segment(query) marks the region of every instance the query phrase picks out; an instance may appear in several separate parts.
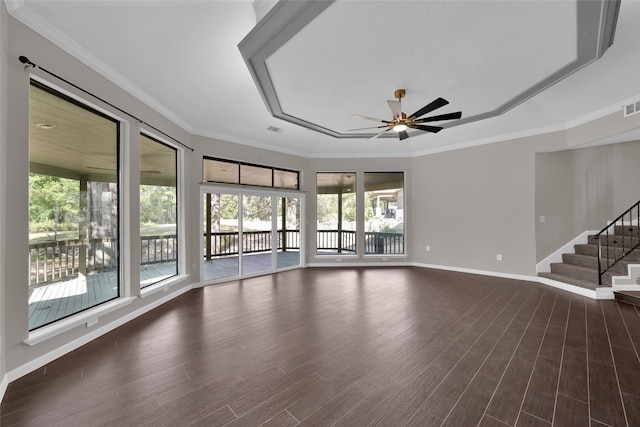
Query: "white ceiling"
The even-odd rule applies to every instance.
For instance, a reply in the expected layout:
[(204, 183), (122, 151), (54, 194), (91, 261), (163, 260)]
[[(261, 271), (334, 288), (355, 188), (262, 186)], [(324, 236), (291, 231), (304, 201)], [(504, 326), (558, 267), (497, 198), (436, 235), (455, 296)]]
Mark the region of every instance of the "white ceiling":
[[(336, 138), (271, 116), (237, 45), (257, 26), (253, 1), (36, 1), (8, 0), (7, 4), (11, 14), (171, 119), (191, 133), (311, 157), (409, 156), (570, 127), (621, 108), (624, 104), (640, 98), (640, 1), (622, 0), (613, 44), (600, 58), (501, 115), (445, 129), (438, 134), (414, 133), (402, 143), (394, 138)], [(576, 59), (579, 44), (577, 14), (581, 1), (371, 1), (337, 0), (286, 41), (264, 61), (283, 112), (345, 135), (347, 130), (376, 124), (349, 116), (356, 113), (388, 120), (392, 117), (386, 102), (399, 87), (407, 90), (402, 110), (409, 114), (440, 96), (451, 102), (433, 114), (462, 110), (464, 118), (494, 110)], [(50, 70), (46, 64), (22, 51), (32, 61)], [(281, 132), (268, 131), (269, 127), (281, 128)]]

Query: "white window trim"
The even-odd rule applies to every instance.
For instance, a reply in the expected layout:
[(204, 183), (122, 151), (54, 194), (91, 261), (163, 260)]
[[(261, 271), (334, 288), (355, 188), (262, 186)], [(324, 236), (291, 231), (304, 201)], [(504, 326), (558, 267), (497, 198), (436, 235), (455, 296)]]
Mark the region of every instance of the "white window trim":
[(30, 347), (43, 342), (70, 330), (85, 323), (87, 328), (91, 327), (99, 323), (100, 317), (126, 306), (132, 303), (137, 297), (121, 297), (112, 301), (100, 304), (100, 305), (63, 319), (59, 320), (30, 332), (28, 337), (22, 342)]

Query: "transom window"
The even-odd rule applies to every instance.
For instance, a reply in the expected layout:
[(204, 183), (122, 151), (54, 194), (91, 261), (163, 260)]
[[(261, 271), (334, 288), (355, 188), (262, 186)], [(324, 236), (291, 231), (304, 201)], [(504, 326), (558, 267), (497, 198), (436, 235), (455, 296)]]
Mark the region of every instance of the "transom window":
[(299, 190), (299, 172), (290, 170), (223, 159), (203, 157), (203, 180), (209, 182), (235, 184)]

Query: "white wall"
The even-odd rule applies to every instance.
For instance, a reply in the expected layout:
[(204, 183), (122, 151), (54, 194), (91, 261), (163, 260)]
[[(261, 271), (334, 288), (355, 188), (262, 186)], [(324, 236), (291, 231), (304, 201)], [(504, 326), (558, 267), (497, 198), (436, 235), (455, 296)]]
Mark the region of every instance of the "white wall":
[[(415, 219), (412, 231), (415, 262), (467, 269), (525, 275), (535, 275), (535, 229), (533, 220), (534, 210), (534, 145), (539, 145), (531, 138), (527, 138), (419, 157), (413, 160), (413, 171), (412, 214)], [(550, 139), (554, 138), (559, 142), (561, 138), (551, 135)], [(497, 254), (502, 255), (502, 261), (497, 260)], [(431, 251), (425, 251), (428, 244)]]

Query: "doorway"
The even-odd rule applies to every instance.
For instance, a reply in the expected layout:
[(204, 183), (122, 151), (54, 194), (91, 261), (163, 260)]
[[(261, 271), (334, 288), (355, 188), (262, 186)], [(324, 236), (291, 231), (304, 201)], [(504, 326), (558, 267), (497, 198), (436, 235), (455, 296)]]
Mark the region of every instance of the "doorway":
[(298, 268), (302, 265), (304, 242), (302, 226), (304, 195), (299, 193), (289, 193), (274, 191), (265, 191), (203, 185), (201, 190), (202, 222), (202, 242), (203, 254), (201, 266), (201, 280), (206, 283), (210, 283), (271, 273), (288, 269)]

